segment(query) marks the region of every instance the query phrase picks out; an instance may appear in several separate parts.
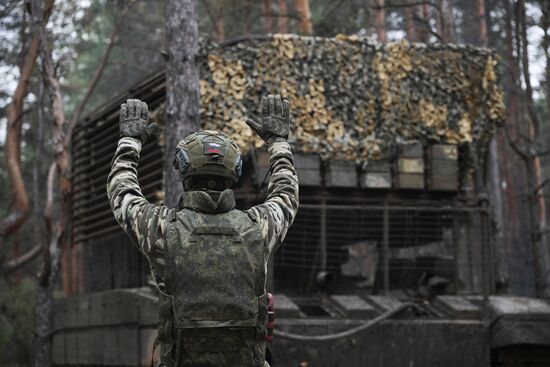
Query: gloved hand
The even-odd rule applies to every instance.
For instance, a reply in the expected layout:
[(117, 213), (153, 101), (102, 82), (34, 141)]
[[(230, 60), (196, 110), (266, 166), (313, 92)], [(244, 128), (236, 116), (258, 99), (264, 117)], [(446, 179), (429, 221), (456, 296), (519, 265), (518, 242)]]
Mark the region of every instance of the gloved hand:
[(143, 143), (147, 142), (148, 137), (152, 135), (156, 128), (156, 123), (148, 124), (148, 107), (146, 103), (137, 99), (129, 99), (121, 105), (120, 110), (119, 123), (120, 133), (120, 137), (131, 137), (139, 139)]
[(261, 124), (250, 118), (246, 119), (246, 123), (267, 143), (271, 143), (277, 139), (286, 140), (289, 134), (290, 121), (289, 112), (289, 101), (281, 99), (280, 95), (270, 95), (262, 97), (261, 104), (262, 115), (261, 118)]

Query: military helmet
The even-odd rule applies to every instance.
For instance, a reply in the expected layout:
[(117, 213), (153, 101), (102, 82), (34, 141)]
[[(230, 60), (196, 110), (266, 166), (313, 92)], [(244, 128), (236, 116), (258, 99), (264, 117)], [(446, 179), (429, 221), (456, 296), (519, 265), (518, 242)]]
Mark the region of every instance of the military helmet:
[(186, 137), (179, 142), (176, 148), (174, 159), (174, 167), (180, 173), (182, 180), (192, 176), (207, 175), (218, 176), (231, 179), (236, 182), (240, 176), (242, 171), (242, 161), (240, 151), (235, 142), (228, 136), (220, 132), (209, 130), (205, 130), (196, 132)]

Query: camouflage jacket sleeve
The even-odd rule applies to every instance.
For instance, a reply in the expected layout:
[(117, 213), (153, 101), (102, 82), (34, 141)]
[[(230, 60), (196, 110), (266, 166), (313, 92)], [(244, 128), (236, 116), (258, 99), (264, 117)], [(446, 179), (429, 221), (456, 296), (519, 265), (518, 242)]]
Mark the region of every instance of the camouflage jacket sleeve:
[(166, 221), (169, 211), (166, 206), (159, 206), (149, 203), (141, 192), (137, 176), (137, 167), (142, 144), (140, 140), (134, 138), (126, 137), (119, 140), (117, 149), (113, 159), (107, 183), (107, 193), (111, 208), (117, 221), (142, 253), (148, 258), (151, 265), (151, 269), (156, 281), (161, 289), (163, 289), (164, 259)]
[(248, 210), (248, 215), (260, 225), (264, 239), (271, 254), (284, 239), (288, 230), (291, 225), (298, 210), (299, 196), (299, 189), (297, 175), (294, 167), (293, 156), (290, 146), (286, 141), (283, 142), (275, 142), (269, 148), (271, 172), (271, 177), (268, 186), (268, 192), (266, 200), (263, 204), (255, 206)]

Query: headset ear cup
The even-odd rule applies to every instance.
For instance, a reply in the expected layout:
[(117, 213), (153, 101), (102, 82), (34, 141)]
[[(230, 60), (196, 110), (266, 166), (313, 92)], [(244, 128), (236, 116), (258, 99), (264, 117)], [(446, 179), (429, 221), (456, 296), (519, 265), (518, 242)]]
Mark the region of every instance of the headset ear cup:
[(178, 149), (175, 155), (174, 161), (174, 165), (175, 169), (179, 172), (182, 177), (182, 178), (186, 175), (189, 170), (191, 166), (191, 163), (190, 158), (188, 154), (185, 150), (181, 149)]
[(242, 170), (243, 162), (241, 157), (239, 153), (237, 156), (235, 168), (235, 175), (237, 179), (239, 179), (242, 173)]

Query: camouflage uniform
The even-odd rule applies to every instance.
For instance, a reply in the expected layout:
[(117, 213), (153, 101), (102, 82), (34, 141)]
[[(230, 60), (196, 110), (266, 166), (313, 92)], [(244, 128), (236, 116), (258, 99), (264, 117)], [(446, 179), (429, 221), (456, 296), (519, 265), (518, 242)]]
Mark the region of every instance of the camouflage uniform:
[[(245, 211), (236, 210), (233, 191), (229, 189), (222, 192), (188, 191), (183, 194), (177, 210), (149, 203), (142, 195), (137, 178), (137, 166), (142, 144), (139, 138), (123, 137), (119, 140), (107, 184), (107, 191), (111, 207), (118, 222), (149, 261), (152, 273), (160, 289), (161, 320), (164, 312), (170, 313), (163, 304), (174, 290), (174, 279), (166, 279), (167, 270), (173, 262), (193, 268), (193, 274), (201, 274), (201, 264), (209, 259), (200, 259), (200, 254), (190, 254), (186, 259), (177, 240), (183, 232), (178, 234), (177, 228), (209, 228), (208, 223), (227, 223), (227, 227), (234, 228), (245, 241), (252, 241), (256, 237), (259, 249), (255, 249), (261, 258), (260, 293), (265, 295), (265, 277), (268, 259), (284, 239), (298, 209), (298, 180), (293, 164), (293, 157), (289, 143), (277, 139), (269, 142), (270, 163), (272, 172), (268, 187), (266, 202)], [(224, 344), (228, 338), (233, 338), (235, 333), (248, 332), (254, 329), (235, 327), (229, 323), (223, 326), (199, 322), (190, 334), (183, 335), (184, 340), (201, 345), (197, 348), (189, 348), (188, 354), (195, 353), (193, 362), (187, 363), (177, 356), (169, 357), (174, 348), (170, 341), (162, 340), (162, 335), (168, 335), (173, 331), (159, 330), (162, 348), (163, 362), (170, 364), (212, 366), (234, 365), (232, 354), (219, 349), (220, 344)], [(243, 348), (260, 348), (254, 354), (262, 354), (262, 362), (255, 361), (254, 365), (262, 366), (265, 343), (263, 336), (266, 330), (261, 330), (260, 337), (252, 335), (257, 341), (250, 342), (251, 338), (245, 337)], [(216, 349), (220, 353), (201, 353), (201, 351)], [(220, 269), (232, 264), (218, 264)], [(205, 296), (208, 297), (207, 287), (203, 287)], [(195, 284), (199, 288), (205, 284)], [(264, 301), (259, 297), (259, 304)], [(174, 261), (174, 250), (177, 254)]]

